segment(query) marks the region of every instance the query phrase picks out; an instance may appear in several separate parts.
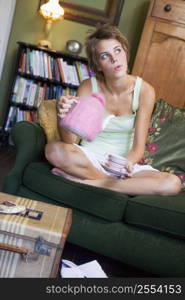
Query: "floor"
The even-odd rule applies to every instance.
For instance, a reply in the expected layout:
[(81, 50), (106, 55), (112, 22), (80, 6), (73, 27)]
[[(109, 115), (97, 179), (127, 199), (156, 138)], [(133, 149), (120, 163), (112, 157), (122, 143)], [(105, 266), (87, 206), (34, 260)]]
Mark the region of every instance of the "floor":
[[(70, 260), (76, 264), (79, 265), (93, 260), (97, 260), (108, 277), (155, 277), (154, 275), (132, 267), (115, 260), (93, 252), (75, 245), (68, 243), (66, 243), (63, 253), (63, 258)], [(4, 146), (3, 148), (0, 144), (0, 191), (2, 191), (3, 181), (5, 175), (10, 171), (14, 164), (15, 158), (15, 148), (12, 146)]]

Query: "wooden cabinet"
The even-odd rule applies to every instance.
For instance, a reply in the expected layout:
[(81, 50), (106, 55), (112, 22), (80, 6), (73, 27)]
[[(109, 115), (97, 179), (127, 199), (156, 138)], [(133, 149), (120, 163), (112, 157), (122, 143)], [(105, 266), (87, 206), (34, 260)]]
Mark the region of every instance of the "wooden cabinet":
[(153, 85), (156, 91), (156, 95), (157, 99), (162, 98), (172, 105), (179, 107), (185, 107), (185, 0), (152, 0), (149, 9), (135, 60), (132, 72), (132, 74), (140, 76)]

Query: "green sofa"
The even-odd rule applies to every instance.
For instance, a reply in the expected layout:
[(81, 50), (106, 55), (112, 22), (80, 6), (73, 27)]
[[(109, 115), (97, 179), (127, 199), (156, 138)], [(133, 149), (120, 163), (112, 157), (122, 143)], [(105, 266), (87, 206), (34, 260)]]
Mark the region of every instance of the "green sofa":
[[(12, 138), (17, 150), (15, 165), (10, 172), (5, 178), (3, 190), (4, 192), (73, 208), (73, 220), (71, 229), (67, 241), (141, 269), (161, 277), (185, 277), (185, 194), (183, 192), (175, 196), (146, 196), (148, 195), (130, 196), (101, 188), (93, 187), (70, 181), (61, 177), (52, 174), (51, 171), (52, 166), (44, 159), (44, 148), (46, 141), (46, 136), (40, 124), (24, 121), (17, 123), (14, 127), (11, 134)], [(150, 151), (146, 151), (144, 159), (148, 160)], [(153, 147), (150, 155), (155, 155)], [(155, 138), (159, 140), (159, 133)], [(156, 144), (153, 137), (152, 144)]]

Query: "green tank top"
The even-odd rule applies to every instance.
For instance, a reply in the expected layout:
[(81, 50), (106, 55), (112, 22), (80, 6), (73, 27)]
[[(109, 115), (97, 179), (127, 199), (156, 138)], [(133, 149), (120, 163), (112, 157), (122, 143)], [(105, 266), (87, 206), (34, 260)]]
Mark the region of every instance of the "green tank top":
[[(116, 155), (120, 155), (126, 157), (132, 146), (133, 142), (136, 113), (139, 106), (139, 98), (142, 81), (141, 77), (137, 77), (134, 89), (132, 103), (132, 114), (124, 116), (117, 116), (111, 115), (107, 113), (105, 115), (106, 125), (100, 134), (96, 138), (96, 139), (91, 142), (84, 140), (81, 141), (81, 146), (89, 149), (97, 153), (104, 154), (111, 153)], [(99, 89), (96, 78), (91, 76), (92, 92), (95, 93), (100, 92)]]

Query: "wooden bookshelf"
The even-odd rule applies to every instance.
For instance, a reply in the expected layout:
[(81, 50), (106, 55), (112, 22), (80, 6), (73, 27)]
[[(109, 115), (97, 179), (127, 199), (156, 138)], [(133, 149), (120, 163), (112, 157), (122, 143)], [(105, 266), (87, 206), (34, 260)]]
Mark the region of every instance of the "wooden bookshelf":
[(57, 51), (40, 48), (35, 45), (22, 42), (17, 42), (18, 46), (17, 58), (14, 77), (9, 102), (9, 107), (4, 127), (4, 131), (10, 131), (16, 122), (24, 120), (31, 121), (36, 121), (37, 110), (40, 104), (44, 101), (48, 101), (52, 99), (58, 99), (63, 95), (75, 95), (80, 84), (83, 80), (93, 75), (88, 66), (87, 59), (83, 57), (71, 55)]

